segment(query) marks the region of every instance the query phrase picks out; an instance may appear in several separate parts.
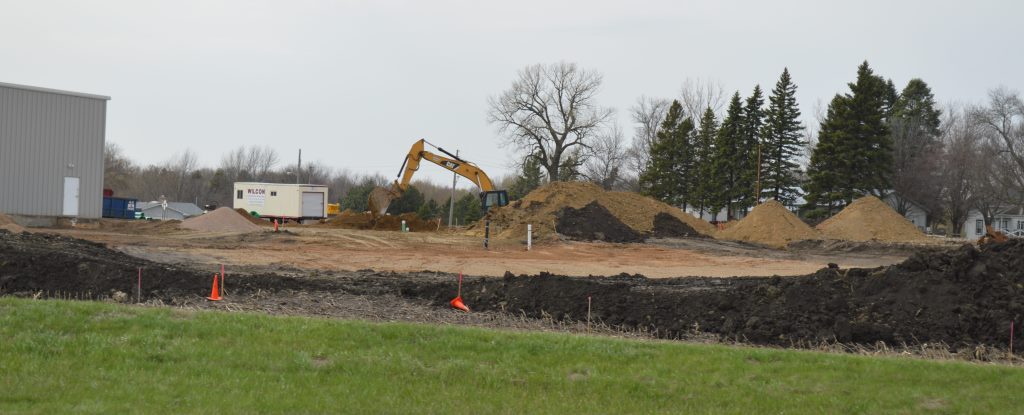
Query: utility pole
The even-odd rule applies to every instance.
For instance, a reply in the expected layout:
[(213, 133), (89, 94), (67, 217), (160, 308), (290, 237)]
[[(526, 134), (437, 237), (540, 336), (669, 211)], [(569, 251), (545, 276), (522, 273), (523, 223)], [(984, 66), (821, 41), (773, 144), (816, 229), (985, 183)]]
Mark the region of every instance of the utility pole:
[(301, 168), (301, 160), (302, 162), (301, 153), (301, 147), (298, 151), (298, 160), (296, 172), (296, 184), (300, 184)]
[[(448, 224), (450, 228), (453, 223), (454, 204), (455, 188), (458, 175), (453, 172), (453, 182), (451, 190), (450, 206), (449, 213), (449, 217)], [(458, 155), (460, 150), (456, 150), (456, 158)]]

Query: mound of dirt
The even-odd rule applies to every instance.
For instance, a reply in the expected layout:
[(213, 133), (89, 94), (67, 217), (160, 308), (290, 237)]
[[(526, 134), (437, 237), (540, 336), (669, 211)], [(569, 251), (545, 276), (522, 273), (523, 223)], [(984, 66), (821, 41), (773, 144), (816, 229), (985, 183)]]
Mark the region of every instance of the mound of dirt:
[(652, 235), (656, 237), (670, 238), (675, 237), (707, 237), (707, 235), (700, 234), (689, 225), (683, 222), (675, 216), (664, 212), (660, 212), (655, 215), (653, 224)]
[(24, 228), (14, 222), (12, 218), (0, 212), (0, 229), (3, 229), (13, 233), (19, 233), (24, 231)]
[(254, 216), (249, 212), (242, 208), (238, 208), (234, 210), (245, 218), (250, 222), (257, 225), (262, 226), (273, 226), (273, 223), (270, 221), (258, 218)]
[(886, 203), (876, 197), (870, 195), (855, 200), (836, 215), (822, 222), (816, 227), (826, 238), (859, 241), (868, 241), (872, 240), (892, 242), (904, 242), (923, 241), (929, 239), (913, 223), (895, 211)]
[(181, 228), (201, 231), (214, 232), (253, 232), (260, 231), (261, 227), (253, 223), (243, 215), (231, 208), (225, 207), (221, 207), (211, 212), (195, 217), (189, 218), (181, 223)]
[(776, 200), (768, 200), (752, 209), (748, 215), (734, 224), (719, 232), (716, 237), (723, 239), (748, 242), (778, 248), (784, 248), (791, 242), (795, 241), (820, 239), (819, 234)]
[[(1024, 302), (1019, 301), (1024, 289), (1024, 239), (977, 249), (968, 244), (958, 249), (918, 254), (899, 265), (873, 269), (823, 269), (811, 275), (796, 277), (762, 277), (647, 279), (639, 275), (598, 278), (576, 278), (545, 274), (534, 276), (506, 274), (505, 279), (472, 279), (462, 285), (463, 300), (475, 310), (503, 310), (532, 317), (552, 316), (556, 319), (581, 321), (587, 319), (587, 297), (591, 297), (593, 318), (611, 325), (640, 328), (656, 331), (660, 337), (674, 338), (696, 330), (746, 342), (787, 346), (835, 341), (869, 345), (877, 343), (917, 345), (942, 341), (956, 350), (974, 351), (974, 345), (1006, 346), (1010, 320), (1020, 324), (1024, 311)], [(435, 288), (423, 286), (407, 292), (431, 299), (440, 306), (447, 303), (454, 288), (451, 283)], [(1024, 341), (1015, 336), (1015, 350), (1024, 345)]]
[(389, 215), (379, 216), (375, 222), (371, 213), (365, 212), (360, 213), (347, 209), (324, 223), (326, 226), (350, 229), (365, 229), (398, 231), (401, 230), (401, 222), (404, 220), (408, 229), (413, 232), (428, 231), (436, 231), (439, 227), (439, 223), (436, 219), (432, 220), (424, 220), (414, 213), (405, 213), (397, 216)]
[(577, 240), (613, 242), (618, 243), (643, 242), (643, 235), (623, 223), (595, 200), (578, 210), (567, 206), (556, 214), (556, 223), (555, 228), (558, 233)]
[[(495, 238), (510, 239), (525, 238), (527, 224), (532, 224), (535, 239), (548, 239), (555, 238), (557, 214), (567, 207), (580, 209), (591, 203), (596, 201), (620, 221), (635, 231), (645, 235), (653, 231), (655, 216), (659, 213), (665, 213), (675, 217), (702, 235), (710, 235), (714, 233), (714, 226), (679, 209), (648, 197), (632, 192), (622, 192), (606, 191), (594, 184), (582, 182), (552, 182), (535, 190), (521, 199), (506, 206), (494, 209), (488, 214), (491, 224), (491, 236)], [(469, 234), (476, 236), (483, 236), (485, 218), (470, 227)]]

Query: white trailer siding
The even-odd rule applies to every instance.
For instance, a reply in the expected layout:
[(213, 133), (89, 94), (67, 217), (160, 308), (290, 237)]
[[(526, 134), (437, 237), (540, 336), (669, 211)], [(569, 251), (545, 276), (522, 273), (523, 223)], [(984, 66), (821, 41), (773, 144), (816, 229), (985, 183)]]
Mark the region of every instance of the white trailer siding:
[(239, 182), (234, 184), (233, 208), (241, 208), (251, 212), (256, 211), (261, 217), (269, 217), (295, 219), (315, 219), (326, 218), (326, 201), (328, 200), (327, 187), (322, 185), (258, 183), (246, 182)]

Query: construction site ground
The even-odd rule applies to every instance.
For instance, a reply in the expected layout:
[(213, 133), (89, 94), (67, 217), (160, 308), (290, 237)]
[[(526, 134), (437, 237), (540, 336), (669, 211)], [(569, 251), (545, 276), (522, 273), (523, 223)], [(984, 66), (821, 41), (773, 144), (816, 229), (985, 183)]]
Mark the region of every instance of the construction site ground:
[(36, 232), (53, 233), (98, 242), (133, 256), (167, 264), (222, 264), (233, 267), (259, 267), (269, 271), (295, 269), (330, 271), (351, 271), (371, 269), (377, 271), (408, 272), (430, 271), (485, 276), (501, 276), (506, 272), (517, 274), (536, 274), (542, 272), (573, 276), (642, 274), (650, 278), (693, 276), (727, 277), (740, 276), (804, 275), (833, 263), (843, 267), (873, 267), (893, 264), (903, 260), (913, 252), (912, 247), (889, 244), (854, 243), (804, 243), (789, 250), (772, 249), (749, 244), (705, 238), (655, 238), (641, 244), (616, 244), (595, 242), (549, 241), (535, 244), (527, 252), (525, 240), (491, 239), (489, 249), (484, 250), (482, 238), (451, 232), (403, 232), (347, 229), (316, 226), (287, 226), (283, 232), (273, 233), (269, 228), (256, 233), (198, 232), (179, 229), (175, 226), (144, 226), (126, 225), (115, 220), (104, 220), (93, 226), (32, 229)]

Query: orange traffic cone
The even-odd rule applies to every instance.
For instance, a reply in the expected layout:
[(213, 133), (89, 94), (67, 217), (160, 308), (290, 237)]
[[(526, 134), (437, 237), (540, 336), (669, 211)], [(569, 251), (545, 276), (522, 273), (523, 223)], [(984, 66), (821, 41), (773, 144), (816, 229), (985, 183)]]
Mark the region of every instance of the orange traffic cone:
[(470, 310), (463, 302), (461, 295), (461, 289), (463, 274), (460, 272), (459, 278), (458, 291), (457, 297), (450, 301), (450, 305), (454, 308), (465, 312), (469, 312)]
[(218, 301), (223, 300), (219, 293), (218, 284), (218, 276), (219, 275), (215, 274), (213, 279), (212, 290), (210, 297), (207, 297), (208, 300), (213, 301)]

